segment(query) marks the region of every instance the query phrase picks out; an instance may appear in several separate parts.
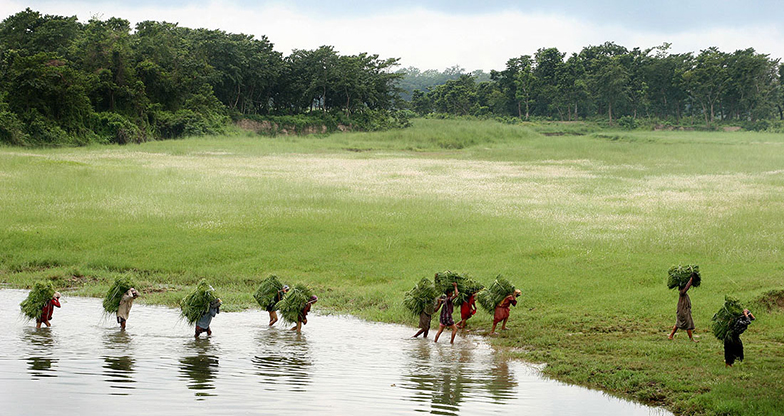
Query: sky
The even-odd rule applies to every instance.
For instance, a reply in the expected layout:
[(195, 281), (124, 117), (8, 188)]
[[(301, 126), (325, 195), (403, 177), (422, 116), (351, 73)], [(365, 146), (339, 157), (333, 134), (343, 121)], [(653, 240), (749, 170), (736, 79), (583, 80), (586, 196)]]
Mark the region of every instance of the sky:
[(315, 49), (322, 45), (332, 45), (340, 54), (351, 55), (363, 52), (377, 54), (382, 58), (400, 58), (401, 67), (442, 70), (458, 65), (468, 71), (502, 69), (508, 59), (524, 55), (532, 55), (540, 48), (554, 47), (569, 54), (580, 51), (583, 47), (611, 41), (629, 48), (639, 47), (644, 49), (670, 43), (672, 53), (698, 52), (714, 45), (726, 53), (751, 47), (774, 58), (784, 58), (784, 1), (776, 0), (725, 1), (685, 0), (644, 1), (622, 0), (581, 0), (518, 1), (504, 0), (363, 0), (132, 0), (120, 1), (96, 0), (0, 0), (0, 20), (29, 7), (44, 14), (75, 16), (85, 22), (92, 17), (102, 18), (119, 17), (134, 23), (147, 20), (174, 22), (184, 27), (218, 29), (228, 32), (267, 36), (277, 50), (287, 56), (294, 49)]

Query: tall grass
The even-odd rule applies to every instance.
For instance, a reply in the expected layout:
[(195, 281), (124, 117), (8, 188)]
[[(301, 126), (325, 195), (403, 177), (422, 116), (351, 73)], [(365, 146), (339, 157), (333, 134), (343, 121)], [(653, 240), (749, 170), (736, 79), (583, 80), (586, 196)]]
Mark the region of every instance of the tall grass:
[[(132, 275), (146, 301), (173, 305), (205, 277), (221, 292), (226, 311), (256, 305), (252, 296), (263, 277), (273, 273), (310, 286), (323, 308), (376, 320), (416, 324), (402, 305), (403, 294), (419, 280), (441, 270), (462, 270), (488, 286), (501, 273), (526, 294), (509, 319), (510, 331), (495, 341), (522, 358), (550, 363), (545, 372), (563, 380), (593, 386), (689, 414), (774, 414), (782, 412), (783, 314), (778, 310), (756, 314), (758, 319), (744, 335), (748, 359), (731, 370), (723, 369), (721, 346), (709, 333), (711, 316), (729, 293), (750, 306), (757, 297), (784, 284), (781, 253), (784, 243), (784, 135), (754, 133), (658, 132), (601, 132), (578, 136), (543, 136), (529, 127), (465, 121), (416, 120), (412, 129), (379, 133), (356, 133), (314, 137), (210, 137), (118, 147), (110, 146), (46, 150), (0, 148), (0, 280), (16, 286), (29, 286), (35, 279), (47, 278), (82, 295), (103, 296), (116, 276)], [(673, 323), (678, 294), (665, 288), (668, 268), (674, 264), (699, 264), (706, 283), (690, 292), (699, 343), (695, 346), (665, 338)], [(490, 315), (477, 315), (475, 327), (490, 324)]]

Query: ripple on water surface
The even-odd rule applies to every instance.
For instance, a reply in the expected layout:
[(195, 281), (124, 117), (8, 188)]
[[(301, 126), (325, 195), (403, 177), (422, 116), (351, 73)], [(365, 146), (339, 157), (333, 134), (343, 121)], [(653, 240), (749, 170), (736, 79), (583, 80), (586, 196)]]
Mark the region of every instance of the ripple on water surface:
[(371, 323), (345, 316), (314, 316), (298, 335), (280, 324), (268, 329), (266, 312), (221, 313), (212, 321), (213, 336), (194, 340), (191, 327), (181, 322), (175, 309), (134, 304), (126, 332), (120, 332), (113, 318), (104, 315), (99, 299), (62, 297), (62, 308), (54, 311), (53, 327), (38, 329), (15, 313), (27, 292), (0, 289), (0, 325), (4, 333), (0, 340), (0, 406), (3, 415), (103, 415), (119, 412), (177, 415), (214, 414), (404, 414), (412, 413), (493, 415), (501, 413), (531, 415), (663, 415), (668, 413), (610, 397), (599, 392), (542, 379), (534, 367), (497, 358), (490, 347), (477, 337), (459, 335), (454, 345), (449, 345), (447, 336), (437, 345), (431, 339), (410, 339), (416, 329), (397, 325)]

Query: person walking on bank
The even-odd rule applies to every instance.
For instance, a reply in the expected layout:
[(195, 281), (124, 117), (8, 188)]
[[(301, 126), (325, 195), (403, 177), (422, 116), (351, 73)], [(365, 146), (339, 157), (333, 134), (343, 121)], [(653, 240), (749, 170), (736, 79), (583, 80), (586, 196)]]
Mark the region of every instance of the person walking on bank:
[(448, 327), (452, 329), (451, 339), (450, 343), (453, 344), (457, 333), (457, 327), (452, 317), (454, 305), (453, 301), (458, 295), (457, 283), (453, 281), (453, 288), (449, 288), (446, 292), (439, 305), (441, 309), (439, 324), (439, 329), (435, 337), (434, 342), (438, 342), (439, 337), (445, 328)]
[(513, 293), (505, 297), (495, 308), (494, 317), (492, 327), (489, 335), (494, 335), (497, 324), (501, 321), (502, 325), (501, 330), (506, 330), (506, 324), (510, 315), (510, 306), (517, 306), (517, 299), (522, 293), (520, 289), (515, 289)]
[(744, 355), (743, 344), (740, 338), (741, 335), (755, 318), (751, 312), (747, 309), (743, 309), (743, 315), (737, 318), (730, 329), (730, 333), (724, 340), (724, 345), (725, 367), (732, 367), (736, 360), (743, 361), (744, 359)]
[(123, 295), (116, 313), (117, 321), (120, 325), (121, 330), (126, 330), (126, 322), (129, 317), (129, 315), (133, 302), (139, 295), (135, 288), (131, 288)]
[(694, 278), (693, 276), (689, 278), (688, 283), (681, 289), (679, 289), (679, 298), (676, 313), (676, 322), (672, 329), (672, 330), (668, 337), (669, 341), (673, 339), (678, 329), (686, 330), (690, 340), (696, 343), (699, 342), (693, 338), (693, 330), (696, 328), (692, 318), (691, 307), (691, 302), (687, 292), (691, 288)]

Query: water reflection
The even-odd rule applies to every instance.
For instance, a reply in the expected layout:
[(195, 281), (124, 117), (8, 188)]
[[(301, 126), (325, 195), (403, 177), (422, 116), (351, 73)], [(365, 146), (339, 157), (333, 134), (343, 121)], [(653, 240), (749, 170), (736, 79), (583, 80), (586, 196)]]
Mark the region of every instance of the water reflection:
[[(305, 392), (307, 386), (310, 382), (310, 374), (312, 363), (307, 341), (304, 334), (297, 334), (278, 330), (273, 328), (259, 332), (256, 338), (261, 351), (251, 359), (257, 370), (257, 374), (262, 378), (262, 384), (269, 385), (281, 384), (289, 386), (291, 392)], [(264, 387), (268, 390), (276, 390), (270, 387)]]
[(28, 347), (27, 357), (28, 371), (32, 379), (35, 380), (47, 377), (57, 377), (55, 372), (56, 368), (53, 364), (57, 363), (57, 359), (50, 358), (54, 345), (56, 344), (54, 336), (50, 328), (42, 328), (38, 329), (34, 328), (24, 328), (22, 337), (25, 343)]
[(217, 356), (212, 354), (214, 351), (211, 345), (209, 338), (190, 340), (187, 347), (198, 354), (191, 356), (186, 356), (180, 359), (180, 368), (181, 378), (187, 378), (189, 382), (187, 385), (188, 389), (196, 390), (195, 395), (199, 401), (205, 397), (216, 396), (208, 391), (215, 389), (214, 381), (217, 375), (219, 364), (219, 360)]
[[(132, 383), (136, 382), (133, 377), (135, 360), (129, 356), (113, 357), (108, 357), (104, 357), (104, 370), (105, 380), (112, 389), (131, 390), (135, 388)], [(128, 395), (128, 393), (122, 393), (116, 392), (112, 395)]]
[(486, 387), (490, 397), (495, 402), (499, 404), (505, 404), (516, 397), (515, 392), (517, 391), (518, 383), (514, 375), (510, 369), (509, 362), (505, 360), (496, 360), (490, 370), (491, 377), (487, 382)]
[(58, 360), (45, 357), (31, 357), (27, 359), (28, 366), (28, 370), (33, 380), (49, 377), (56, 377), (55, 369), (52, 365)]

